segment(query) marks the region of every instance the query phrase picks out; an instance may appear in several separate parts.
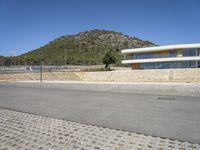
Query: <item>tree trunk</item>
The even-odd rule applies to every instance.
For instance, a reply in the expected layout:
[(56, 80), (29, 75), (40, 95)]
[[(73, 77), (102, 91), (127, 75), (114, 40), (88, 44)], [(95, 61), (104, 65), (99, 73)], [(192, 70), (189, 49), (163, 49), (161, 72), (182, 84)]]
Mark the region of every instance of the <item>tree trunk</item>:
[(110, 64), (105, 64), (105, 69), (107, 69), (109, 65)]

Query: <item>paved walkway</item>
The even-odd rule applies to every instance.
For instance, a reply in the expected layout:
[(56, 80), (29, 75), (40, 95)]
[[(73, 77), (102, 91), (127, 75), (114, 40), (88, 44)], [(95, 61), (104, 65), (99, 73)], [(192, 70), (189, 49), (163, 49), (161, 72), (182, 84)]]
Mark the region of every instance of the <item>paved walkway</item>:
[(3, 150), (29, 150), (36, 149), (41, 150), (45, 149), (62, 150), (74, 149), (79, 150), (93, 150), (97, 149), (122, 150), (139, 150), (143, 149), (148, 150), (156, 149), (163, 150), (173, 149), (178, 150), (200, 150), (200, 145), (196, 144), (163, 138), (155, 137), (118, 130), (105, 128), (94, 126), (68, 121), (30, 114), (2, 109), (0, 109), (0, 149)]

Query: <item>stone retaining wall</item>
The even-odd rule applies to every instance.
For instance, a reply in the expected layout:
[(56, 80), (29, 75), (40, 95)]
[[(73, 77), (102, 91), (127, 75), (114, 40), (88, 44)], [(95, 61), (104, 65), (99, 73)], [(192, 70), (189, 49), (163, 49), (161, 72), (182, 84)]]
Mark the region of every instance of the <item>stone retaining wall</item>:
[(200, 68), (192, 68), (190, 69), (172, 69), (152, 70), (129, 70), (105, 72), (79, 72), (75, 73), (81, 80), (88, 81), (110, 81), (129, 82), (143, 81), (150, 82), (200, 82)]
[[(193, 68), (189, 69), (176, 69), (148, 70), (120, 70), (116, 71), (96, 72), (65, 72), (45, 73), (43, 75), (43, 79), (46, 80), (70, 80), (91, 81), (106, 81), (127, 82), (157, 82), (200, 82), (200, 68)], [(0, 80), (39, 80), (40, 76), (39, 77), (39, 73), (26, 73), (24, 74), (0, 74)]]

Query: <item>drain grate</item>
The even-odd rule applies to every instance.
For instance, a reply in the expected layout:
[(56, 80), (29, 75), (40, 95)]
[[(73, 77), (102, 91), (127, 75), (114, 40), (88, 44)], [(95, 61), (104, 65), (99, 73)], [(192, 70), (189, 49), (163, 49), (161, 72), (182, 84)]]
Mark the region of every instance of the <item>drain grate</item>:
[(174, 101), (176, 99), (173, 97), (158, 97), (157, 100), (163, 100)]

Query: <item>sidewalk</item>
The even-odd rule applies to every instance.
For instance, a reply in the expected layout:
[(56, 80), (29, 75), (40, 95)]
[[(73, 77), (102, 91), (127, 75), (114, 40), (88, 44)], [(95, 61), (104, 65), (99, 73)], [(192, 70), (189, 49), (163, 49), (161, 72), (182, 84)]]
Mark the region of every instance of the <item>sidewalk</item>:
[[(102, 82), (98, 81), (100, 82), (90, 81), (69, 81), (53, 80), (54, 81), (46, 80), (41, 81), (44, 83), (73, 83), (78, 84), (76, 83), (81, 84), (109, 84), (124, 85), (137, 85), (135, 84), (144, 85), (142, 84), (149, 85), (199, 85), (200, 87), (200, 82)], [(40, 83), (40, 80), (25, 80), (23, 81), (9, 81), (11, 82), (15, 82), (30, 83)]]

